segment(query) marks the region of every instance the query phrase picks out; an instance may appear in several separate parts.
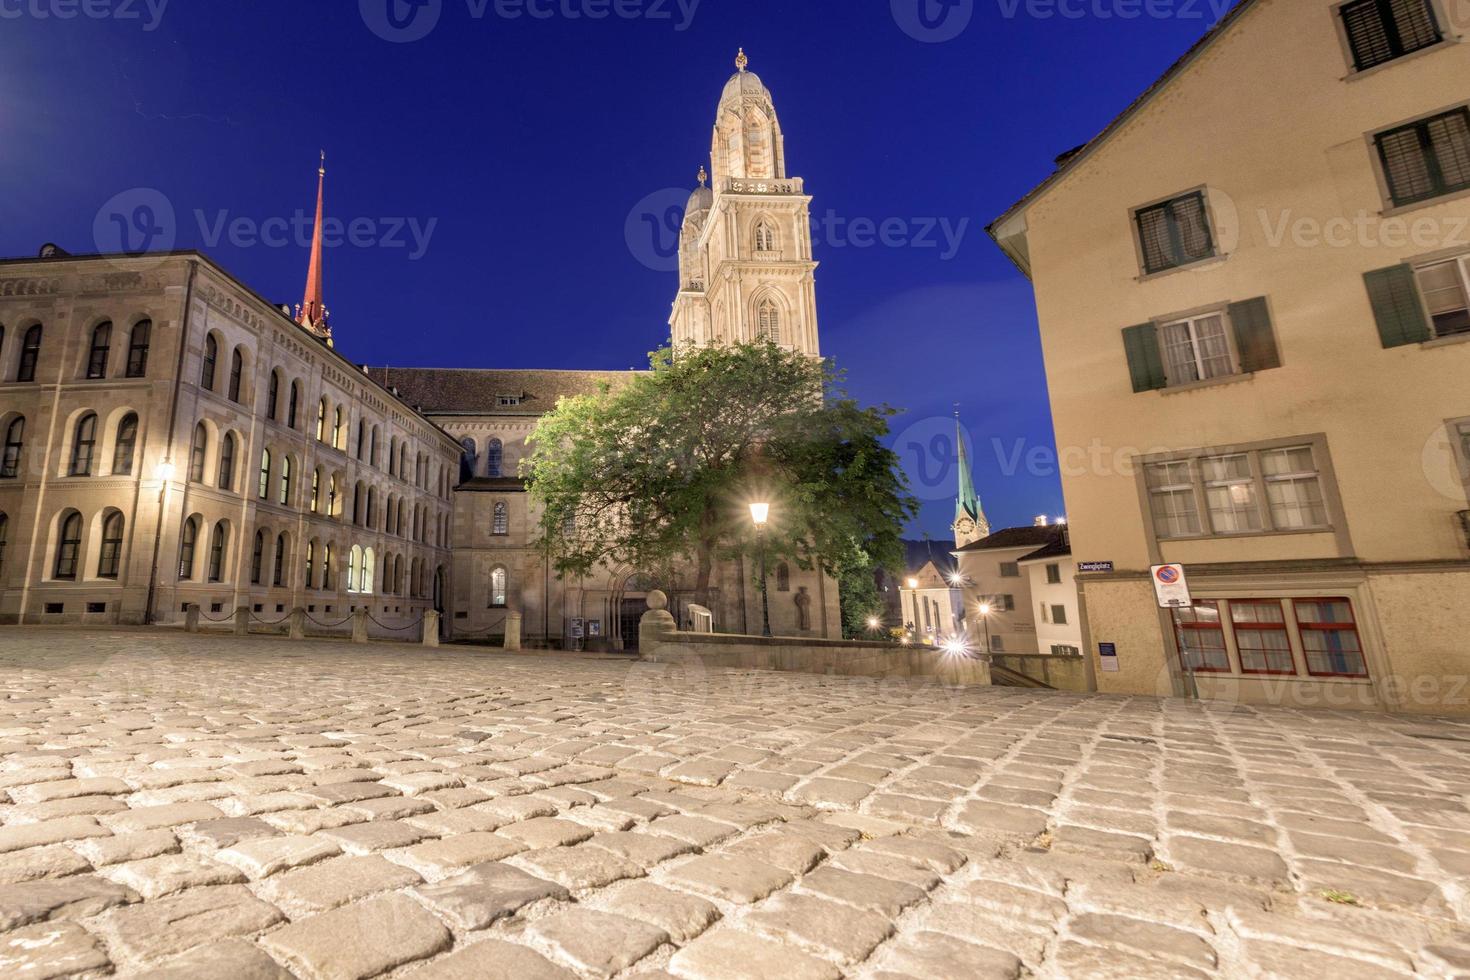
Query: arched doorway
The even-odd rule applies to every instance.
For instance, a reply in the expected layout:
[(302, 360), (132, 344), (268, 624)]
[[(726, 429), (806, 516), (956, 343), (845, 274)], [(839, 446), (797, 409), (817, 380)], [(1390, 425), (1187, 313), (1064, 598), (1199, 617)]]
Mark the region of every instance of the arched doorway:
[(636, 652), (639, 648), (638, 634), (642, 616), (648, 609), (646, 598), (648, 591), (658, 587), (653, 577), (645, 573), (633, 572), (617, 581), (609, 596), (608, 618), (615, 648), (627, 652)]

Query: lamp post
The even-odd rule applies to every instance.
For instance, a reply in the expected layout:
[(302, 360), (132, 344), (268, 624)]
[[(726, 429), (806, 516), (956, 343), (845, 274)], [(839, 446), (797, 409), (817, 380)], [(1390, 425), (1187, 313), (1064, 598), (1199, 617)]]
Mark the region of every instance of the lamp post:
[(977, 610), (981, 616), (984, 624), (985, 642), (985, 652), (988, 654), (991, 650), (991, 642), (989, 622), (989, 617), (992, 611), (992, 605), (988, 602), (983, 602), (978, 605)]
[(762, 610), (762, 636), (767, 637), (772, 636), (769, 620), (768, 593), (767, 586), (764, 535), (769, 516), (769, 502), (751, 502), (750, 507), (751, 515), (757, 532)]
[(174, 478), (175, 469), (170, 459), (166, 458), (156, 466), (154, 475), (160, 482), (158, 502), (158, 518), (153, 551), (144, 621), (146, 625), (152, 625), (155, 621), (155, 602), (160, 548), (164, 523), (166, 494), (170, 481)]

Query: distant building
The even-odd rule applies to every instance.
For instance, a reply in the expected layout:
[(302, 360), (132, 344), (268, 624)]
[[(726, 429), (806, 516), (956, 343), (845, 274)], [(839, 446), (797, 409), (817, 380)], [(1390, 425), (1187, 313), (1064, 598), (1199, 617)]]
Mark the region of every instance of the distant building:
[[(1077, 557), (1112, 569), (1081, 575), (1090, 635), (1117, 653), (1096, 675), (1100, 690), (1322, 707), (1465, 712), (1470, 696), (1463, 684), (1470, 631), (1470, 290), (1470, 48), (1453, 4), (1430, 0), (1340, 3), (1335, 0), (1244, 0), (1099, 134), (990, 226), (992, 237), (1034, 285), (1058, 445), (1094, 462), (1064, 470), (1063, 483)], [(1150, 579), (1151, 565), (1183, 563), (1195, 598), (1194, 607), (1160, 611)]]
[(901, 610), (904, 628), (919, 642), (937, 645), (952, 637), (964, 634), (965, 606), (965, 592), (956, 582), (952, 564), (947, 561), (942, 565), (931, 559), (906, 577), (901, 594)]
[(1060, 534), (1051, 542), (1019, 559), (1019, 565), (1027, 576), (1036, 618), (1035, 623), (1037, 648), (1039, 653), (1063, 656), (1081, 656), (1085, 646), (1081, 607), (1076, 580), (1076, 566), (1071, 553), (1069, 528), (1062, 525)]
[(1063, 545), (1065, 528), (1060, 526), (1027, 526), (1002, 529), (955, 550), (959, 573), (974, 611), (966, 620), (968, 636), (976, 650), (988, 649), (991, 653), (1041, 653), (1038, 638), (1036, 595), (1030, 568), (1022, 565), (1037, 556)]

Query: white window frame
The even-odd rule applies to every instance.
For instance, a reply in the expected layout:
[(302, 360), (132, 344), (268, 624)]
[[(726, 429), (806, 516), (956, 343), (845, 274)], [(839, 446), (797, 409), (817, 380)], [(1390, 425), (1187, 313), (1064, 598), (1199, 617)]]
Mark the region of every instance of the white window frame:
[(1470, 252), (1462, 255), (1445, 257), (1413, 264), (1415, 286), (1420, 298), (1429, 327), (1435, 339), (1470, 336), (1470, 330), (1444, 333), (1440, 333), (1435, 327), (1428, 300), (1420, 280), (1420, 273), (1433, 267), (1449, 264), (1455, 265), (1458, 273), (1460, 289), (1466, 302), (1467, 310), (1470, 310)]
[[(1169, 388), (1214, 381), (1240, 374), (1239, 358), (1233, 336), (1232, 325), (1227, 308), (1217, 308), (1186, 315), (1172, 317), (1158, 322), (1157, 327), (1159, 348)], [(1227, 359), (1226, 370), (1213, 374), (1207, 374), (1206, 368), (1207, 360), (1202, 354), (1199, 327), (1202, 322), (1215, 317), (1219, 318)], [(1176, 377), (1169, 353), (1167, 337), (1169, 329), (1183, 326), (1187, 330), (1195, 377)]]

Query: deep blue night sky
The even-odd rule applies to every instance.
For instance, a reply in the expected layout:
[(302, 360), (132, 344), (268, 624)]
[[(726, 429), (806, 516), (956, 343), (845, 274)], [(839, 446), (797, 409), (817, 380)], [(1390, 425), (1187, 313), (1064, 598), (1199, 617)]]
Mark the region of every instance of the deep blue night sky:
[[(894, 436), (925, 509), (912, 532), (946, 538), (953, 511), (953, 470), (944, 459), (920, 459), (959, 401), (976, 443), (976, 485), (997, 527), (1064, 511), (1054, 472), (1007, 473), (1002, 460), (1021, 446), (1050, 448), (1052, 434), (1030, 288), (985, 235), (982, 227), (1051, 171), (1053, 156), (1091, 137), (1207, 29), (1216, 15), (1204, 0), (1157, 0), (1155, 17), (1098, 16), (1136, 7), (1124, 0), (1071, 0), (1064, 17), (1053, 0), (924, 0), (701, 0), (684, 30), (686, 0), (474, 0), (431, 0), (405, 30), (434, 29), (411, 43), (387, 42), (386, 0), (170, 0), (155, 23), (146, 0), (85, 0), (111, 17), (58, 19), (83, 0), (0, 0), (0, 255), (24, 257), (51, 240), (76, 253), (116, 247), (122, 230), (109, 219), (150, 204), (151, 245), (202, 249), (270, 300), (300, 302), (307, 252), (293, 232), (265, 243), (251, 236), (311, 212), (318, 147), (328, 151), (327, 210), (359, 233), (326, 254), (327, 297), (339, 349), (355, 361), (409, 366), (639, 368), (664, 337), (677, 277), (660, 270), (656, 223), (670, 196), (682, 201), (707, 157), (715, 106), (739, 45), (773, 93), (786, 138), (788, 168), (813, 193), (821, 341), (861, 399), (903, 407)], [(942, 33), (972, 18), (955, 39), (926, 44), (915, 11), (923, 2)], [(569, 19), (562, 10), (642, 12), (646, 16)], [(553, 17), (499, 16), (496, 2), (512, 13), (530, 2)], [(863, 220), (889, 227), (888, 244), (863, 237)]]

